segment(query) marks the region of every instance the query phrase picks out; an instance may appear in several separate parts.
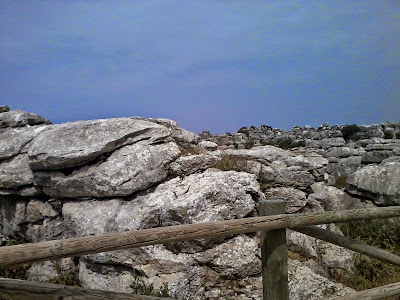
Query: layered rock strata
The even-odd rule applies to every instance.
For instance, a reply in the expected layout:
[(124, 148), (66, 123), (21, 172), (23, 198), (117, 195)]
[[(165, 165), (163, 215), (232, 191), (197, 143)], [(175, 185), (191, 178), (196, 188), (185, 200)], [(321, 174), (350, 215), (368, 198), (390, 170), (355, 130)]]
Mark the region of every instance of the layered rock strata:
[[(11, 110), (3, 105), (0, 109), (1, 128), (0, 133), (0, 214), (3, 239), (22, 237), (28, 241), (39, 241), (175, 225), (242, 218), (257, 216), (258, 201), (270, 198), (283, 198), (286, 202), (287, 213), (346, 209), (398, 203), (399, 167), (396, 158), (399, 154), (396, 140), (381, 139), (378, 127), (363, 133), (362, 138), (379, 139), (379, 143), (370, 143), (365, 148), (345, 141), (340, 134), (340, 129), (323, 126), (312, 134), (303, 127), (295, 128), (295, 140), (307, 136), (304, 146), (289, 151), (272, 145), (262, 145), (255, 138), (258, 134), (286, 136), (284, 132), (265, 127), (236, 135), (224, 141), (209, 134), (196, 135), (181, 128), (173, 121), (164, 119), (152, 119), (136, 117), (54, 124), (39, 116)], [(46, 281), (66, 273), (74, 273), (83, 287), (132, 293), (139, 291), (145, 286), (160, 289), (167, 287), (171, 295), (184, 299), (260, 299), (262, 294), (259, 238), (257, 234), (246, 234), (225, 238), (213, 238), (88, 255), (56, 261), (33, 264), (27, 271), (28, 278)], [(289, 251), (302, 258), (302, 262), (289, 260), (290, 292), (293, 299), (321, 299), (354, 291), (328, 279), (331, 274), (351, 275), (354, 269), (353, 255), (346, 250), (292, 231), (287, 231)], [(346, 189), (333, 186), (341, 175), (348, 176), (344, 182)], [(257, 146), (247, 150), (245, 145), (250, 139)], [(340, 233), (336, 226), (330, 224), (327, 229)], [(370, 174), (378, 181), (367, 181)], [(394, 136), (399, 127), (393, 127)]]

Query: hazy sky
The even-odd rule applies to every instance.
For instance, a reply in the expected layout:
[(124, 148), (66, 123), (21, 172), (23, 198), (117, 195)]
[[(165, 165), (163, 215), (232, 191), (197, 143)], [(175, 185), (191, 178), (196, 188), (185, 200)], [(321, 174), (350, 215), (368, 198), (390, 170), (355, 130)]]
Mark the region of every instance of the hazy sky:
[(215, 133), (235, 132), (242, 126), (266, 124), (275, 127), (288, 129), (297, 124), (318, 126), (322, 123), (339, 124), (349, 123), (366, 124), (400, 120), (400, 0), (355, 1), (327, 0), (282, 1), (164, 0), (152, 1), (146, 0), (108, 1), (94, 0), (10, 1), (0, 0), (0, 105), (37, 113), (56, 123), (78, 120), (117, 117), (137, 116), (174, 119), (182, 127), (198, 133), (205, 129)]

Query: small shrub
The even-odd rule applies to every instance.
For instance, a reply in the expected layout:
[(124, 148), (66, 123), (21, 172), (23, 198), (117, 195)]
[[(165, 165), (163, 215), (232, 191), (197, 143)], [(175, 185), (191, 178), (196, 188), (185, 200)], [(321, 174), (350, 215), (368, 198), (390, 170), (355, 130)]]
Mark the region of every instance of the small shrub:
[[(0, 277), (15, 279), (27, 280), (27, 271), (32, 264), (25, 264), (21, 265), (4, 267), (0, 267)], [(9, 246), (22, 244), (27, 243), (27, 241), (20, 237), (8, 241), (4, 246)]]
[(231, 171), (229, 170), (240, 171), (244, 171), (247, 165), (247, 161), (243, 159), (236, 156), (224, 155), (222, 155), (220, 160), (217, 161), (212, 164), (211, 167), (225, 171)]
[(347, 187), (347, 181), (348, 177), (346, 175), (342, 175), (338, 177), (335, 182), (334, 186), (337, 188), (342, 189)]
[(260, 126), (263, 130), (264, 129), (272, 130), (272, 127), (267, 125), (264, 125), (264, 124)]
[(270, 145), (274, 146), (277, 144), (275, 143), (271, 140), (261, 140), (261, 142), (260, 142), (262, 146)]
[(360, 128), (355, 124), (351, 124), (353, 125), (346, 125), (341, 128), (341, 132), (345, 140), (352, 139), (354, 138), (354, 134), (358, 132), (360, 132)]
[(200, 149), (197, 146), (189, 145), (190, 146), (180, 147), (181, 152), (181, 156), (197, 155), (201, 153)]
[(392, 139), (393, 135), (391, 131), (389, 130), (384, 130), (384, 138), (387, 139)]
[(251, 141), (246, 142), (245, 145), (246, 150), (247, 149), (252, 149), (250, 148), (254, 147), (254, 142), (250, 140)]
[(248, 131), (247, 127), (241, 127), (238, 131), (238, 133), (242, 133), (246, 135), (248, 138), (249, 136), (249, 129)]
[[(367, 220), (345, 223), (338, 225), (344, 235), (356, 240), (364, 242), (368, 244), (398, 255), (400, 254), (400, 218), (394, 218), (390, 219), (381, 219)], [(356, 275), (341, 281), (342, 283), (357, 290), (363, 290), (400, 281), (400, 268), (363, 255), (358, 255), (356, 262)]]
[(131, 287), (133, 290), (133, 294), (137, 294), (149, 296), (162, 297), (166, 297), (170, 298), (174, 297), (170, 294), (170, 291), (167, 283), (164, 283), (162, 287), (159, 290), (155, 289), (153, 284), (146, 284), (144, 280), (138, 276), (134, 276), (134, 280), (131, 285)]

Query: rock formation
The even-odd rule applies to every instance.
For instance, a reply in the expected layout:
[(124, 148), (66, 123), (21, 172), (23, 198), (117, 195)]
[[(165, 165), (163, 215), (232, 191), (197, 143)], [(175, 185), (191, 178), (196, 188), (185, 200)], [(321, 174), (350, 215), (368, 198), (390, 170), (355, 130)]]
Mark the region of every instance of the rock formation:
[[(384, 124), (361, 127), (350, 136), (343, 137), (343, 127), (323, 125), (318, 128), (296, 126), (290, 132), (265, 126), (243, 129), (238, 134), (215, 136), (205, 131), (199, 136), (180, 128), (172, 120), (135, 117), (54, 124), (37, 115), (0, 107), (0, 213), (2, 239), (21, 237), (28, 241), (38, 241), (99, 234), (174, 225), (243, 218), (257, 215), (258, 201), (269, 198), (282, 198), (286, 200), (287, 213), (344, 209), (399, 204), (400, 160), (399, 124)], [(260, 271), (259, 238), (257, 234), (245, 234), (227, 238), (212, 238), (103, 253), (34, 264), (27, 270), (27, 277), (36, 280), (49, 280), (63, 273), (77, 273), (81, 286), (123, 292), (140, 291), (141, 286), (152, 286), (157, 289), (166, 287), (176, 298), (207, 299), (260, 299), (262, 293)], [(330, 274), (350, 275), (354, 269), (353, 256), (348, 250), (288, 230), (288, 245), (292, 254), (303, 257), (302, 262), (290, 258), (289, 269), (291, 299), (318, 299), (354, 292), (328, 279)], [(327, 229), (340, 233), (336, 226), (328, 224)]]

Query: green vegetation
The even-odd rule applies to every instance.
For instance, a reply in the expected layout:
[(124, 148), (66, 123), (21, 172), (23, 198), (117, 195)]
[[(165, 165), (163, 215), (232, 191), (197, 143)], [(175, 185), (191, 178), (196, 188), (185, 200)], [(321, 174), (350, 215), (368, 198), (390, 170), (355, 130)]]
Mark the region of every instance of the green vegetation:
[(59, 284), (62, 285), (75, 286), (79, 287), (80, 285), (79, 275), (77, 270), (69, 270), (65, 272), (63, 272), (60, 266), (55, 262), (57, 261), (53, 261), (56, 267), (57, 272), (58, 276), (49, 280), (49, 283)]
[(358, 132), (360, 132), (360, 128), (355, 124), (351, 124), (353, 125), (346, 125), (342, 127), (341, 131), (344, 139), (346, 140), (350, 139), (354, 139), (354, 134)]
[(347, 178), (349, 178), (345, 175), (343, 175), (339, 176), (336, 180), (334, 185), (336, 188), (340, 188), (340, 189), (348, 187), (347, 186)]
[(165, 297), (175, 299), (177, 298), (172, 295), (171, 294), (167, 283), (164, 283), (162, 287), (159, 289), (155, 289), (153, 284), (146, 284), (144, 280), (140, 277), (136, 276), (134, 276), (134, 280), (131, 285), (131, 287), (133, 290), (133, 294), (137, 294), (149, 296), (161, 297)]
[(254, 142), (250, 140), (249, 141), (245, 143), (245, 148), (248, 149), (252, 149), (250, 148), (254, 147)]
[[(26, 280), (27, 278), (27, 271), (31, 265), (32, 264), (24, 264), (22, 265), (13, 266), (5, 267), (0, 267), (0, 277), (10, 278), (13, 279), (17, 279)], [(14, 239), (7, 242), (4, 246), (9, 246), (23, 244), (27, 242), (27, 241), (20, 237), (18, 237)]]
[(384, 138), (387, 139), (392, 139), (393, 137), (393, 135), (391, 131), (389, 130), (384, 130)]
[(182, 156), (197, 155), (201, 153), (200, 149), (196, 146), (189, 145), (189, 146), (184, 147), (180, 147), (181, 153)]
[(246, 135), (248, 138), (249, 136), (249, 131), (247, 127), (241, 127), (238, 131), (238, 133), (242, 133)]
[[(340, 224), (339, 227), (342, 231), (344, 235), (395, 254), (400, 255), (400, 218), (393, 218), (391, 219), (377, 219), (373, 220), (352, 222)], [(396, 282), (400, 282), (400, 268), (363, 255), (357, 255), (356, 262), (356, 275), (349, 278), (339, 280), (344, 284), (357, 290), (364, 290)]]
[(240, 171), (244, 171), (247, 165), (247, 161), (244, 159), (240, 158), (236, 156), (227, 155), (223, 155), (220, 160), (217, 161), (212, 164), (211, 167), (225, 171), (231, 171), (229, 170)]

